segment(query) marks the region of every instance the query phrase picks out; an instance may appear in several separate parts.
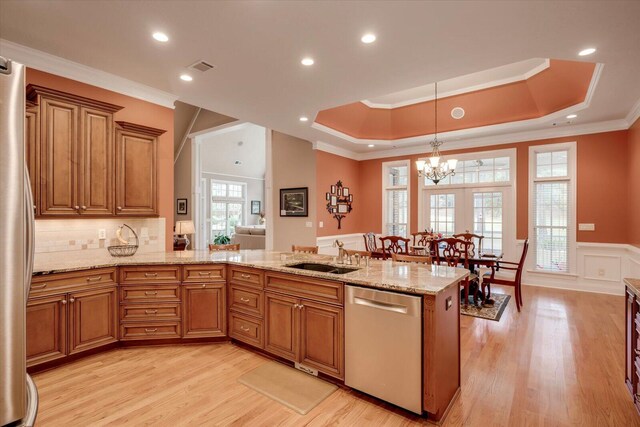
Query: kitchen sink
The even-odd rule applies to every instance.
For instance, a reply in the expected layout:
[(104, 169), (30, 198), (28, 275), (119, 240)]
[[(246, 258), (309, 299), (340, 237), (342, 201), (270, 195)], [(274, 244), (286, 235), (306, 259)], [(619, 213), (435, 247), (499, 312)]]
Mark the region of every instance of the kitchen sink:
[(298, 264), (289, 265), (286, 267), (292, 268), (311, 271), (323, 272), (335, 274), (344, 274), (358, 270), (358, 268), (340, 267), (325, 264), (311, 263), (300, 263)]

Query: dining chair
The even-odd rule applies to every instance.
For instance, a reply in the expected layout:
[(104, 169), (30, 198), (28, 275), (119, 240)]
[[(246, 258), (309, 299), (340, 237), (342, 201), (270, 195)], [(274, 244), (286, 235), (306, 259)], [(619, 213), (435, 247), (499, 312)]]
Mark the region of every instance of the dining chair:
[(396, 262), (409, 263), (417, 263), (430, 265), (432, 264), (432, 260), (431, 256), (409, 255), (405, 255), (403, 254), (391, 253), (392, 261)]
[(292, 245), (292, 252), (296, 253), (300, 253), (317, 254), (318, 252), (318, 246), (306, 246)]
[[(470, 266), (469, 257), (469, 249), (473, 242), (451, 237), (433, 240), (433, 244), (435, 249), (435, 256), (433, 262), (439, 265), (444, 265), (452, 267), (462, 267), (468, 270)], [(465, 305), (469, 305), (469, 292), (471, 283), (479, 281), (476, 274), (472, 273), (464, 279), (461, 286), (464, 288), (464, 297)], [(474, 300), (477, 304), (479, 292), (478, 288), (474, 293)]]
[[(482, 293), (486, 300), (490, 298), (490, 285), (494, 284), (514, 287), (516, 304), (518, 312), (523, 305), (521, 285), (522, 283), (522, 274), (529, 244), (527, 238), (524, 242), (523, 249), (519, 262), (497, 261), (491, 268), (491, 272), (484, 273), (482, 280)], [(512, 273), (510, 274), (502, 272), (505, 270)], [(485, 288), (488, 290), (485, 296)]]
[(373, 254), (369, 251), (353, 250), (351, 250), (345, 249), (344, 252), (348, 257), (356, 255), (360, 255), (362, 257), (371, 257), (372, 255)]
[(209, 244), (209, 251), (215, 252), (216, 251), (239, 251), (240, 249), (240, 244)]
[(453, 234), (452, 237), (468, 241), (472, 243), (469, 249), (469, 256), (474, 257), (476, 254), (476, 245), (474, 239), (478, 242), (477, 249), (478, 255), (482, 253), (482, 241), (484, 238), (484, 236), (473, 233), (466, 229), (464, 233)]
[(365, 246), (365, 250), (371, 253), (371, 258), (379, 258), (386, 259), (383, 248), (377, 248), (376, 238), (375, 233), (370, 232), (363, 235)]
[(428, 254), (432, 256), (435, 254), (433, 254), (432, 241), (438, 236), (433, 232), (424, 231), (420, 232), (411, 233), (413, 240), (413, 247), (418, 246), (425, 247), (429, 252)]
[(409, 245), (410, 239), (399, 236), (386, 236), (378, 238), (381, 242), (382, 248), (384, 253), (385, 259), (393, 253), (409, 254)]

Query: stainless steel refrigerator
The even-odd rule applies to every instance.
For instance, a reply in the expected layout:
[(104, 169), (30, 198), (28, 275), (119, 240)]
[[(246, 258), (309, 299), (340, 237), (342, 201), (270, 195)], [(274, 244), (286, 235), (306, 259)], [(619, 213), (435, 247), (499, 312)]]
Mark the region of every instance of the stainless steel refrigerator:
[(34, 228), (33, 202), (25, 160), (24, 126), (25, 118), (25, 66), (0, 56), (0, 196), (3, 206), (0, 217), (0, 426), (30, 426), (34, 425), (38, 404), (37, 388), (26, 371), (26, 305), (30, 287), (33, 264)]

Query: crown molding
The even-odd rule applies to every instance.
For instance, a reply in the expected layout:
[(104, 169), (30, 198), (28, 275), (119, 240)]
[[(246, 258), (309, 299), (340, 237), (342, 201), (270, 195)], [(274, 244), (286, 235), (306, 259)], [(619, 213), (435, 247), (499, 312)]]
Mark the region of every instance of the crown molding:
[[(550, 60), (547, 57), (543, 63), (522, 74), (470, 86), (441, 93), (439, 97), (440, 99), (462, 94), (473, 92), (526, 80), (543, 71), (550, 67)], [(376, 103), (369, 100), (365, 100), (359, 101), (370, 108), (385, 109), (393, 109), (430, 101), (435, 99), (435, 95), (430, 95), (424, 97), (416, 98), (391, 104), (381, 103)]]
[(640, 117), (640, 99), (639, 99), (629, 113), (626, 118), (629, 127), (633, 126), (633, 125)]
[[(447, 141), (444, 146), (443, 153), (453, 150), (475, 148), (510, 144), (514, 143), (567, 137), (615, 131), (628, 129), (627, 121), (622, 119), (608, 121), (543, 129), (477, 137), (471, 135), (452, 141)], [(379, 150), (366, 153), (357, 153), (322, 142), (315, 142), (314, 148), (359, 161), (384, 158), (424, 154), (430, 152), (429, 147), (425, 144)]]
[(52, 89), (37, 85), (29, 84), (26, 89), (26, 99), (34, 105), (38, 105), (39, 96), (44, 95), (49, 99), (53, 98), (59, 100), (75, 102), (85, 106), (101, 110), (107, 112), (114, 113), (124, 108), (124, 107), (90, 98), (83, 97), (78, 95)]
[(178, 97), (170, 93), (103, 71), (38, 50), (0, 38), (0, 48), (3, 56), (24, 64), (29, 67), (98, 87), (173, 109), (174, 104)]
[(166, 130), (159, 129), (124, 121), (116, 121), (115, 123), (117, 124), (119, 129), (130, 132), (156, 137), (165, 134)]

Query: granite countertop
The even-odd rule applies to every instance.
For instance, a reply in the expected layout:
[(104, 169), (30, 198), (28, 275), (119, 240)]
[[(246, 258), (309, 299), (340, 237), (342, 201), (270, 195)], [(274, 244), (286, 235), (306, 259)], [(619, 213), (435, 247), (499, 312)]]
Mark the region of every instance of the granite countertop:
[(640, 279), (630, 278), (625, 278), (623, 279), (625, 283), (625, 284), (631, 288), (638, 297), (640, 297)]
[[(217, 252), (201, 251), (187, 251), (140, 253), (130, 257), (113, 257), (105, 250), (103, 255), (64, 252), (35, 254), (34, 275), (39, 275), (99, 268), (133, 265), (225, 263), (338, 281), (376, 288), (419, 294), (436, 294), (469, 275), (468, 270), (436, 265), (432, 266), (376, 260), (370, 260), (370, 265), (366, 268), (363, 261), (358, 270), (344, 274), (337, 274), (295, 269), (288, 266), (302, 262), (312, 262), (340, 266), (334, 263), (332, 256), (258, 250), (224, 251)], [(346, 267), (358, 268), (355, 264)]]

